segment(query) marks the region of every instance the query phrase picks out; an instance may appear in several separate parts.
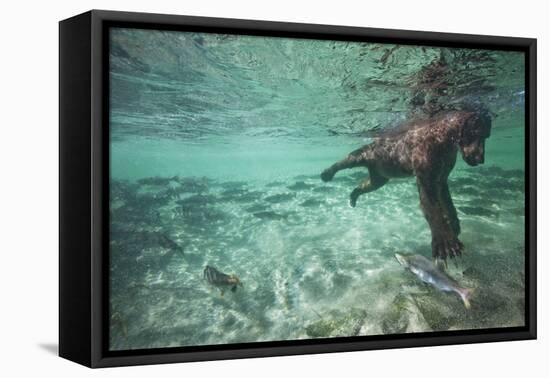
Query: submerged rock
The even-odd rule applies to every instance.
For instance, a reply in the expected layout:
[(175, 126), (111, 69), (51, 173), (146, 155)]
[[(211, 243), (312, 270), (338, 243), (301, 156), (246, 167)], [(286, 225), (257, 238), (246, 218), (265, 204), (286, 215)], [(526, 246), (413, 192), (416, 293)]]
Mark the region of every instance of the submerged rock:
[(174, 215), (184, 222), (189, 228), (209, 229), (214, 224), (225, 222), (229, 215), (223, 211), (218, 209), (215, 207), (198, 207), (194, 208), (178, 207), (174, 211)]
[(264, 198), (264, 201), (271, 203), (279, 203), (288, 201), (294, 198), (295, 198), (296, 194), (294, 193), (282, 193), (280, 194), (275, 194)]
[(321, 204), (325, 204), (325, 201), (323, 201), (315, 199), (308, 199), (306, 200), (300, 204), (300, 206), (305, 207), (317, 207), (323, 205)]
[(482, 166), (475, 170), (481, 173), (483, 177), (494, 178), (524, 178), (525, 174), (524, 170), (518, 169), (506, 169), (499, 167), (501, 166), (494, 165), (490, 166)]
[(165, 186), (169, 184), (170, 182), (174, 180), (174, 178), (155, 176), (153, 177), (148, 177), (137, 180), (137, 183), (141, 185), (161, 186)]
[(223, 198), (225, 198), (235, 196), (239, 196), (244, 194), (248, 192), (248, 189), (241, 187), (233, 187), (231, 188), (226, 189), (219, 195)]
[(471, 186), (453, 185), (451, 189), (453, 193), (455, 193), (459, 195), (478, 196), (481, 194), (481, 190), (477, 187)]
[(474, 267), (472, 266), (470, 266), (463, 271), (463, 275), (464, 277), (477, 279), (484, 278), (485, 274)]
[(302, 174), (298, 175), (293, 177), (295, 178), (293, 179), (298, 180), (314, 179), (318, 179), (319, 178), (317, 174), (308, 175)]
[(110, 198), (111, 202), (119, 200), (126, 204), (130, 200), (134, 199), (136, 197), (136, 193), (139, 187), (134, 183), (127, 181), (111, 179), (110, 186)]
[(402, 294), (398, 294), (395, 298), (387, 312), (384, 315), (381, 325), (382, 332), (385, 334), (398, 334), (405, 333), (409, 325), (410, 312), (407, 308), (409, 304), (406, 296)]
[(220, 199), (221, 201), (230, 202), (243, 203), (252, 202), (261, 197), (263, 193), (258, 191), (249, 191), (246, 189), (231, 189), (225, 191), (220, 194), (221, 198)]
[(206, 178), (199, 178), (185, 177), (183, 178), (179, 178), (178, 181), (181, 186), (181, 191), (189, 193), (201, 193), (209, 190), (209, 180)]
[(224, 188), (242, 188), (242, 187), (247, 185), (247, 182), (241, 181), (227, 181), (220, 184), (220, 186)]
[(280, 181), (276, 181), (268, 183), (264, 186), (269, 187), (279, 187), (284, 186), (285, 183)]
[(189, 197), (176, 201), (176, 203), (184, 208), (188, 208), (201, 207), (205, 206), (210, 203), (216, 203), (216, 197), (211, 195), (207, 195), (197, 194), (198, 195), (193, 195)]
[(185, 246), (178, 243), (168, 235), (162, 232), (156, 231), (139, 231), (118, 230), (111, 232), (110, 251), (110, 267), (118, 273), (113, 278), (121, 279), (125, 276), (141, 276), (146, 271), (150, 269), (155, 270), (163, 270), (170, 262), (174, 256), (179, 256), (184, 257), (184, 252)]
[(488, 217), (491, 217), (496, 215), (494, 212), (485, 208), (479, 207), (462, 206), (457, 208), (465, 214), (472, 215)]
[(480, 289), (477, 291), (475, 299), (478, 304), (478, 306), (474, 308), (474, 312), (489, 312), (485, 317), (486, 320), (492, 313), (498, 314), (499, 313), (504, 313), (505, 308), (510, 304), (510, 299), (500, 293), (496, 290), (492, 288), (488, 288), (486, 289)]
[(464, 187), (470, 185), (477, 185), (478, 183), (476, 180), (470, 177), (452, 177), (450, 178), (449, 179), (449, 184), (453, 189), (455, 188)]
[(333, 192), (337, 189), (334, 186), (326, 185), (322, 186), (320, 186), (313, 188), (314, 193), (315, 192), (322, 193), (328, 193)]
[(362, 327), (367, 317), (367, 313), (364, 309), (354, 308), (347, 312), (337, 311), (332, 311), (325, 315), (321, 313), (322, 314), (317, 315), (322, 317), (322, 319), (317, 321), (312, 322), (307, 325), (305, 330), (307, 335), (314, 338), (323, 338), (336, 337), (355, 336), (359, 335)]
[[(452, 327), (459, 321), (461, 313), (466, 311), (460, 302), (457, 298), (451, 298), (444, 293), (437, 292), (431, 289), (429, 294), (423, 295), (416, 294), (411, 296), (413, 299), (414, 304), (422, 315), (430, 329), (436, 331), (442, 331), (450, 329)], [(449, 303), (449, 299), (451, 299), (452, 303)]]
[(256, 203), (246, 208), (246, 211), (250, 213), (253, 213), (265, 211), (270, 207), (268, 205), (261, 203)]
[(273, 211), (261, 211), (253, 214), (256, 217), (265, 220), (282, 220), (287, 219), (288, 215), (284, 214), (280, 214)]
[(217, 223), (225, 222), (228, 216), (229, 215), (217, 206), (218, 202), (218, 197), (211, 195), (206, 195), (198, 194), (176, 201), (176, 207), (172, 209), (173, 217), (185, 222), (186, 226), (192, 229), (207, 229)]
[(308, 184), (302, 181), (298, 181), (292, 185), (288, 186), (288, 189), (296, 191), (310, 189), (315, 186), (311, 184)]
[(518, 298), (516, 301), (516, 305), (518, 309), (521, 313), (525, 313), (525, 299), (523, 296), (522, 298)]

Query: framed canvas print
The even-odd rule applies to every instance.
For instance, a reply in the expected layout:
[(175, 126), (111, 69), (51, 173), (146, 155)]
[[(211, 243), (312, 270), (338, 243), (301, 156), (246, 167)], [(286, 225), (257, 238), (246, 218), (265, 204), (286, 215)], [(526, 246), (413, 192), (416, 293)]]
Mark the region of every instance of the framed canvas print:
[(536, 338), (535, 171), (536, 41), (531, 39), (100, 11), (92, 11), (60, 22), (60, 356), (94, 367), (527, 339)]

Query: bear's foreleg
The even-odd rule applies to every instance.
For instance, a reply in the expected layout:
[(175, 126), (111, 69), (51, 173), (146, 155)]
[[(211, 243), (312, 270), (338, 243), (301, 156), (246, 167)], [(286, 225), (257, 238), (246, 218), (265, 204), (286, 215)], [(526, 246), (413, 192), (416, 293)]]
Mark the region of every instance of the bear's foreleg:
[(425, 217), (429, 224), (432, 236), (432, 254), (434, 258), (444, 260), (448, 257), (452, 258), (461, 255), (463, 249), (463, 245), (458, 239), (457, 235), (453, 229), (452, 222), (448, 222), (446, 216), (447, 206), (441, 200), (442, 182), (435, 180), (428, 175), (417, 175), (417, 182), (420, 198), (421, 207)]

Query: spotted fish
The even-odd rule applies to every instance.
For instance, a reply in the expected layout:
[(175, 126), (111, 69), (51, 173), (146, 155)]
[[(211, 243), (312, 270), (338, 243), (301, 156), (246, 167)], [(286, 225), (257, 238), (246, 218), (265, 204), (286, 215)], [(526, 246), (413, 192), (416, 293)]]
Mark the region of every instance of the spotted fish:
[(235, 292), (238, 286), (243, 286), (240, 280), (236, 275), (232, 274), (229, 275), (222, 272), (211, 266), (207, 265), (203, 272), (203, 278), (210, 284), (215, 287), (219, 288), (223, 297), (226, 288), (230, 288), (231, 292)]

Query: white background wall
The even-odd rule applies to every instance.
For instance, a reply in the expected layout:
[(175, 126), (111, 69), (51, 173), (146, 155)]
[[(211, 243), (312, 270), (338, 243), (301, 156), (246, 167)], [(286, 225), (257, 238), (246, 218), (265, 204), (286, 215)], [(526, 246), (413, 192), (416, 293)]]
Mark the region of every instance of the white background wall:
[[(544, 196), (550, 188), (544, 165), (550, 160), (550, 139), (545, 114), (548, 97), (548, 57), (550, 34), (548, 14), (543, 1), (499, 1), (459, 0), (450, 2), (415, 0), (357, 1), (337, 0), (325, 3), (320, 1), (274, 0), (269, 2), (238, 0), (165, 1), (161, 0), (8, 1), (1, 4), (0, 83), (0, 244), (0, 373), (3, 377), (36, 376), (78, 377), (82, 376), (185, 377), (357, 376), (460, 377), (487, 375), (491, 377), (518, 377), (529, 373), (540, 377), (549, 373), (550, 332), (545, 317), (548, 313), (548, 278), (543, 274), (550, 271), (546, 250), (550, 245), (547, 233), (549, 202)], [(539, 253), (539, 340), (535, 341), (331, 354), (110, 369), (93, 371), (56, 357), (57, 338), (58, 158), (57, 94), (58, 66), (58, 21), (91, 8), (226, 17), (421, 30), (535, 37), (539, 39), (538, 139), (539, 143)]]

